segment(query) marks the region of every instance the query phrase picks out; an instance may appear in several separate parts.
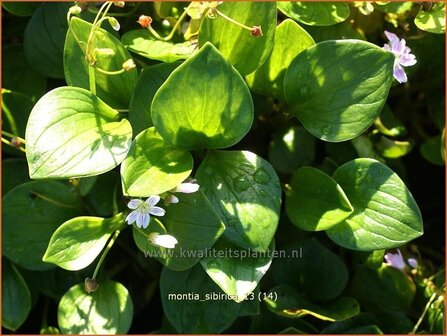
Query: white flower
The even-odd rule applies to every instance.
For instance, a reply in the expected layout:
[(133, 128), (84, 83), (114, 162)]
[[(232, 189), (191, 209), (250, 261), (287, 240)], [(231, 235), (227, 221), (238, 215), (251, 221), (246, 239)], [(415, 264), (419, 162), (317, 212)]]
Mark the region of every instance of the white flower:
[(182, 183), (174, 189), (173, 192), (186, 193), (192, 193), (196, 192), (200, 188), (199, 184), (195, 183)]
[(417, 61), (415, 55), (410, 53), (411, 50), (408, 46), (407, 48), (405, 39), (399, 39), (397, 35), (391, 32), (385, 31), (384, 33), (390, 42), (384, 45), (383, 49), (390, 52), (394, 54), (395, 58), (393, 71), (393, 75), (396, 80), (400, 83), (407, 83), (407, 76), (403, 67), (407, 67), (416, 64)]
[(144, 201), (137, 199), (133, 199), (128, 203), (128, 207), (133, 210), (127, 217), (126, 220), (130, 226), (132, 223), (136, 222), (138, 228), (145, 228), (149, 225), (150, 219), (150, 215), (161, 216), (165, 216), (165, 210), (155, 205), (160, 201), (160, 196), (151, 196)]
[(166, 205), (179, 203), (179, 198), (174, 195), (170, 194), (166, 196), (164, 200), (165, 204)]
[(174, 246), (178, 243), (177, 239), (173, 236), (166, 234), (167, 235), (162, 235), (157, 232), (152, 232), (148, 237), (149, 242), (154, 245), (161, 247), (169, 248), (171, 249), (176, 247)]
[(118, 21), (113, 17), (111, 17), (108, 19), (110, 26), (111, 24), (111, 26), (115, 31), (119, 31), (120, 29), (120, 25)]

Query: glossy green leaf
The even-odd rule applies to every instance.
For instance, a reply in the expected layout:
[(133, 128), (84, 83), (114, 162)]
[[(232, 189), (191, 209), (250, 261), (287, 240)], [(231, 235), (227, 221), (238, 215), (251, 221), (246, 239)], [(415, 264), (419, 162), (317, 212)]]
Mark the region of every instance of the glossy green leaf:
[(209, 199), (227, 227), (224, 233), (225, 238), (241, 247), (258, 251), (266, 251), (272, 240), (278, 224), (281, 201), (281, 190), (279, 180), (274, 170), (268, 162), (255, 154), (247, 151), (213, 151), (208, 154), (197, 171), (196, 177), (204, 193)]
[(316, 139), (302, 127), (292, 127), (277, 132), (272, 135), (272, 140), (270, 144), (268, 158), (273, 167), (280, 173), (291, 175), (296, 169), (302, 166), (311, 164), (314, 160), (315, 154)]
[(445, 33), (446, 13), (445, 3), (443, 2), (433, 3), (433, 7), (427, 11), (420, 11), (416, 17), (414, 22), (419, 29), (433, 33), (441, 34)]
[(91, 207), (94, 215), (101, 217), (110, 217), (117, 213), (128, 209), (122, 197), (121, 178), (119, 172), (113, 170), (107, 173), (98, 176), (92, 188), (86, 196), (86, 200)]
[(131, 298), (126, 288), (121, 284), (114, 281), (108, 280), (99, 285), (96, 291), (88, 295), (84, 289), (84, 284), (78, 284), (70, 288), (68, 292), (64, 295), (59, 303), (58, 310), (58, 321), (60, 329), (63, 334), (126, 334), (130, 327), (133, 316), (133, 306)]
[(315, 42), (320, 42), (328, 40), (356, 39), (361, 40), (366, 40), (364, 33), (359, 27), (354, 27), (349, 21), (345, 21), (340, 23), (329, 26), (306, 26), (306, 31), (311, 35)]
[(151, 115), (151, 105), (156, 92), (169, 76), (181, 63), (179, 62), (175, 62), (171, 63), (162, 63), (147, 67), (142, 70), (137, 81), (130, 103), (128, 117), (135, 135), (148, 128), (153, 126)]
[(380, 268), (382, 265), (383, 259), (384, 261), (385, 250), (375, 250), (370, 252), (368, 251), (354, 251), (352, 254), (353, 262), (356, 264), (368, 267), (375, 268)]
[(25, 183), (9, 191), (3, 198), (2, 218), (3, 254), (15, 263), (30, 270), (44, 270), (53, 268), (55, 266), (43, 262), (42, 258), (53, 233), (62, 223), (73, 217), (80, 215), (80, 205), (74, 191), (62, 183), (53, 181), (35, 181)]
[(272, 50), (264, 63), (257, 70), (246, 77), (247, 82), (252, 90), (260, 94), (276, 97), (284, 100), (284, 91), (283, 87), (284, 77), (287, 68), (295, 57), (301, 52), (315, 43), (310, 35), (296, 23), (292, 20), (286, 19), (276, 27)]
[(161, 137), (153, 127), (140, 133), (133, 141), (129, 151), (128, 155), (121, 165), (121, 176), (123, 191), (124, 195), (139, 197), (147, 197), (151, 195), (157, 195), (168, 191), (176, 187), (190, 175), (193, 167), (193, 159), (191, 155), (188, 151), (182, 150), (167, 143)]
[(332, 178), (316, 168), (308, 167), (302, 167), (295, 172), (290, 183), (290, 188), (286, 194), (286, 211), (289, 218), (294, 225), (301, 229), (309, 231), (318, 231), (325, 230), (341, 222), (348, 217), (354, 210), (343, 190)]
[(336, 170), (333, 177), (342, 187), (354, 208), (354, 213), (342, 223), (335, 226), (326, 231), (329, 237), (338, 244), (346, 248), (366, 251), (391, 248), (399, 246), (422, 235), (423, 231), (422, 217), (418, 207), (410, 192), (397, 174), (384, 164), (372, 159), (360, 158), (347, 162)]
[(384, 264), (381, 268), (376, 269), (365, 267), (359, 268), (353, 281), (353, 296), (357, 298), (362, 307), (374, 313), (387, 311), (402, 312), (407, 312), (410, 308), (415, 294), (416, 288), (414, 283), (410, 277), (400, 270)]
[(37, 2), (4, 2), (3, 1), (2, 6), (8, 12), (18, 16), (25, 16), (23, 17), (31, 16), (35, 10), (39, 5), (39, 3)]
[(196, 265), (195, 267), (189, 270), (181, 272), (175, 272), (165, 267), (161, 273), (160, 284), (161, 299), (164, 311), (168, 319), (179, 333), (189, 334), (194, 333), (209, 333), (213, 334), (221, 332), (228, 328), (237, 317), (240, 309), (240, 305), (225, 297), (225, 295), (209, 277), (200, 265)]
[[(380, 112), (387, 98), (393, 78), (392, 72), (394, 60), (394, 56), (381, 48), (370, 43), (357, 40), (339, 40), (321, 42), (307, 49), (298, 55), (292, 62), (286, 73), (284, 81), (285, 98), (291, 107), (291, 111), (301, 122), (306, 129), (315, 136), (325, 141), (338, 142), (351, 139), (363, 133), (374, 121)], [(360, 108), (363, 113), (358, 113)]]
[(421, 144), (420, 148), (420, 152), (424, 159), (431, 163), (436, 165), (443, 166), (445, 163), (442, 157), (442, 153), (441, 149), (442, 149), (443, 142), (441, 141), (442, 137), (441, 135), (436, 135), (438, 136), (431, 137), (427, 139)]
[(66, 14), (71, 4), (69, 3), (42, 3), (34, 12), (26, 27), (24, 38), (24, 49), (26, 58), (29, 64), (36, 70), (46, 76), (56, 78), (64, 78), (63, 63), (63, 54), (62, 52), (68, 25), (67, 24)]
[(297, 21), (312, 26), (327, 26), (336, 24), (344, 21), (350, 16), (350, 10), (347, 3), (339, 2), (309, 2), (278, 2), (278, 9), (284, 14)]
[(301, 293), (305, 294), (308, 299), (314, 301), (329, 301), (334, 299), (340, 295), (346, 287), (349, 275), (347, 268), (339, 256), (332, 252), (322, 245), (314, 238), (289, 245), (284, 248), (285, 253), (285, 257), (275, 259), (271, 267), (272, 274), (277, 283), (286, 284), (294, 287)]
[[(19, 45), (6, 45), (2, 47), (2, 86), (3, 88), (22, 93), (28, 96), (31, 100), (35, 101), (44, 94), (46, 87), (46, 78), (29, 65), (25, 57), (23, 46)], [(34, 5), (36, 3), (23, 3), (15, 2), (18, 4), (30, 4)], [(13, 4), (11, 1), (7, 4)], [(6, 3), (2, 3), (3, 7)]]
[[(85, 54), (87, 42), (92, 26), (90, 23), (76, 17), (71, 17), (70, 24), (65, 43), (63, 57), (65, 78), (69, 85), (89, 89), (89, 82), (88, 67)], [(96, 91), (98, 96), (109, 105), (115, 108), (126, 109), (128, 108), (131, 96), (138, 77), (136, 68), (117, 75), (107, 75), (95, 70)], [(132, 58), (129, 53), (118, 39), (104, 29), (100, 29), (93, 39), (93, 44), (94, 48), (109, 48), (113, 50), (115, 54), (111, 57), (97, 55), (95, 66), (107, 71), (117, 71), (122, 69), (123, 63)]]
[(2, 265), (2, 326), (10, 330), (14, 331), (20, 327), (27, 318), (31, 308), (31, 297), (29, 289), (25, 281), (20, 273), (13, 264), (3, 258)]
[(15, 158), (11, 159), (2, 160), (2, 185), (1, 183), (2, 191), (2, 195), (5, 195), (9, 191), (20, 184), (25, 183), (30, 181), (28, 173), (28, 166), (26, 160), (22, 159)]
[(26, 130), (27, 152), (27, 159), (30, 166), (30, 176), (35, 179), (44, 178), (65, 178), (90, 176), (100, 174), (110, 170), (119, 164), (124, 160), (130, 145), (132, 134), (131, 126), (126, 119), (120, 120), (118, 112), (107, 105), (88, 91), (80, 88), (70, 87), (60, 87), (49, 92), (39, 100), (31, 112)]
[(197, 45), (188, 41), (181, 43), (175, 43), (171, 41), (162, 41), (154, 37), (154, 35), (146, 29), (137, 29), (126, 32), (122, 37), (122, 43), (127, 49), (133, 52), (152, 60), (157, 60), (170, 63), (179, 60), (187, 59), (190, 56), (197, 50)]
[[(269, 251), (264, 254), (252, 254), (250, 250), (245, 250), (221, 238), (213, 247), (213, 255), (208, 256), (201, 260), (201, 264), (211, 279), (228, 295), (235, 301), (239, 303), (247, 299), (249, 294), (253, 292), (261, 279), (265, 274), (269, 268), (272, 261), (274, 246), (274, 241), (272, 241)], [(258, 296), (254, 299), (258, 300)]]
[(350, 297), (341, 297), (336, 300), (321, 306), (311, 302), (303, 297), (299, 292), (292, 287), (287, 285), (280, 285), (270, 290), (265, 300), (267, 307), (277, 314), (291, 318), (299, 318), (308, 315), (313, 316), (321, 320), (334, 322), (335, 321), (341, 321), (356, 315), (360, 312), (360, 307), (356, 300)]
[(67, 270), (72, 271), (83, 269), (92, 263), (101, 252), (113, 232), (124, 220), (123, 216), (120, 214), (113, 218), (107, 219), (99, 217), (77, 217), (69, 220), (64, 223), (55, 231), (50, 240), (46, 251), (42, 261), (55, 264), (60, 267)]
[[(361, 330), (364, 328), (367, 330), (371, 330), (371, 334), (376, 334), (371, 326), (375, 326), (379, 322), (378, 318), (374, 315), (370, 313), (366, 312), (361, 312), (354, 316), (344, 320), (331, 323), (321, 330), (321, 334), (348, 334), (350, 330)], [(359, 334), (363, 334), (360, 331)], [(383, 334), (381, 331), (379, 334)]]
[(395, 1), (397, 2), (391, 1), (389, 1), (385, 3), (375, 3), (375, 9), (378, 9), (377, 10), (385, 13), (402, 14), (412, 9), (413, 4), (414, 3), (410, 1), (406, 2)]
[[(192, 267), (201, 259), (205, 257), (208, 250), (214, 244), (224, 231), (225, 227), (208, 200), (200, 190), (190, 194), (176, 194), (179, 199), (179, 203), (169, 205), (166, 212), (165, 216), (159, 218), (159, 220), (152, 217), (150, 225), (145, 229), (140, 229), (134, 226), (133, 236), (138, 248), (148, 256), (155, 257), (166, 266), (171, 269), (178, 271), (182, 271)], [(152, 232), (157, 232), (163, 234), (167, 233), (175, 237), (179, 241), (174, 249), (167, 250), (153, 245), (148, 242), (148, 235)]]
[(407, 141), (403, 141), (393, 140), (388, 138), (382, 135), (379, 140), (375, 145), (375, 147), (378, 153), (385, 158), (389, 158), (394, 159), (404, 156), (408, 154), (412, 151), (414, 144), (414, 140), (410, 139)]
[(152, 120), (156, 129), (166, 141), (178, 147), (187, 149), (198, 148), (221, 148), (233, 145), (242, 139), (249, 130), (253, 121), (253, 104), (249, 90), (242, 78), (237, 72), (222, 56), (212, 44), (208, 43), (193, 56), (186, 61), (175, 70), (157, 92), (153, 100), (151, 108)]
[(234, 20), (249, 27), (260, 26), (262, 30), (262, 36), (252, 36), (250, 31), (242, 28), (218, 15), (214, 18), (205, 18), (201, 25), (199, 35), (199, 45), (202, 46), (208, 41), (217, 47), (223, 56), (243, 75), (249, 74), (255, 70), (264, 63), (270, 52), (273, 45), (273, 40), (275, 32), (277, 11), (275, 2), (224, 2), (217, 7), (220, 12)]

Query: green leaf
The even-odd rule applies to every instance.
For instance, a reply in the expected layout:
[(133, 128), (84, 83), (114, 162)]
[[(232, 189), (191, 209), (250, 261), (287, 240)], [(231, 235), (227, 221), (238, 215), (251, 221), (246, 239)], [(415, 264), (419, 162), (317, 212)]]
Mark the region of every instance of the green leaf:
[(84, 291), (84, 284), (78, 284), (70, 288), (60, 300), (58, 310), (58, 321), (60, 329), (63, 334), (126, 334), (130, 327), (133, 315), (133, 306), (131, 298), (128, 291), (122, 284), (108, 280), (99, 285), (95, 292), (88, 294)]
[(176, 187), (190, 175), (193, 167), (193, 158), (189, 152), (177, 148), (165, 142), (153, 127), (140, 133), (133, 141), (128, 154), (121, 167), (121, 176), (123, 191), (124, 195), (139, 197), (147, 197), (151, 195), (157, 195), (168, 191)]
[(62, 268), (70, 271), (74, 271), (82, 269), (90, 265), (100, 253), (106, 244), (111, 235), (120, 223), (124, 222), (124, 217), (120, 214), (113, 218), (107, 219), (99, 217), (77, 217), (67, 221), (60, 226), (54, 233), (51, 238), (42, 261), (55, 264)]
[(36, 70), (46, 76), (54, 78), (64, 78), (63, 63), (63, 56), (62, 52), (67, 28), (67, 23), (66, 14), (71, 4), (69, 3), (42, 3), (34, 12), (26, 27), (24, 38), (24, 52), (29, 64)]
[(179, 62), (175, 62), (173, 63), (164, 63), (158, 64), (144, 68), (141, 72), (137, 82), (130, 102), (128, 118), (130, 123), (131, 123), (134, 134), (137, 134), (153, 125), (151, 117), (151, 105), (156, 92), (169, 76), (181, 63)]
[(10, 13), (19, 16), (25, 16), (23, 17), (31, 16), (35, 10), (39, 5), (39, 3), (37, 2), (3, 2), (2, 5), (3, 8)]
[(166, 268), (163, 269), (160, 279), (160, 290), (163, 309), (168, 319), (178, 332), (187, 334), (196, 333), (207, 333), (216, 334), (221, 332), (228, 328), (237, 317), (240, 309), (240, 305), (231, 300), (222, 297), (224, 294), (208, 276), (200, 265), (196, 265), (195, 267), (189, 270), (181, 272), (176, 272)]
[(237, 72), (222, 56), (212, 44), (208, 43), (193, 56), (186, 61), (175, 70), (157, 92), (153, 100), (151, 108), (152, 120), (156, 129), (165, 140), (175, 146), (186, 149), (201, 148), (221, 148), (233, 145), (242, 139), (250, 129), (253, 121), (253, 104), (249, 90), (242, 78)]
[(271, 268), (272, 274), (277, 283), (286, 284), (294, 287), (301, 293), (305, 294), (308, 299), (314, 301), (329, 301), (334, 299), (340, 295), (346, 287), (349, 275), (347, 268), (339, 256), (332, 252), (322, 245), (314, 238), (290, 245), (285, 248), (285, 256), (275, 260)]
[(56, 229), (64, 222), (73, 217), (80, 215), (81, 210), (77, 197), (73, 190), (60, 182), (50, 181), (35, 181), (25, 183), (9, 191), (2, 199), (3, 205), (3, 254), (15, 263), (27, 269), (34, 270), (45, 270), (53, 268), (54, 266), (43, 262), (42, 259), (51, 236)]
[[(362, 330), (364, 327), (366, 331), (371, 330), (371, 334), (375, 334), (378, 332), (374, 332), (373, 327), (377, 328), (376, 324), (379, 322), (376, 316), (370, 313), (362, 312), (354, 316), (345, 320), (331, 323), (321, 330), (321, 334), (347, 334), (351, 330)], [(363, 334), (360, 331), (359, 334)], [(379, 334), (383, 334), (381, 331)]]
[(272, 135), (272, 140), (270, 144), (268, 157), (269, 161), (278, 172), (291, 175), (296, 169), (302, 166), (311, 164), (314, 160), (315, 154), (316, 139), (302, 127), (290, 127), (290, 128), (279, 131)]
[(287, 16), (299, 22), (312, 26), (327, 26), (336, 24), (344, 21), (350, 16), (350, 10), (347, 3), (337, 2), (278, 2), (278, 9)]
[(354, 28), (352, 24), (348, 20), (340, 23), (329, 26), (306, 26), (306, 31), (311, 35), (315, 42), (321, 42), (327, 40), (355, 39), (362, 40), (366, 40), (364, 33), (360, 28)]
[(380, 268), (382, 265), (384, 259), (385, 251), (386, 250), (375, 250), (370, 252), (368, 251), (353, 251), (352, 256), (353, 262), (356, 264), (372, 268)]
[(132, 132), (129, 122), (125, 119), (121, 120), (118, 112), (107, 105), (101, 100), (86, 90), (73, 87), (60, 87), (49, 92), (39, 100), (31, 112), (26, 130), (27, 152), (27, 159), (30, 166), (30, 175), (32, 179), (47, 178), (61, 178), (82, 177), (96, 175), (109, 171), (119, 164), (126, 156), (131, 142)]
[(363, 308), (374, 313), (390, 311), (399, 312), (406, 312), (410, 309), (416, 290), (416, 286), (410, 277), (400, 270), (383, 264), (381, 268), (375, 269), (367, 267), (360, 267), (357, 272), (352, 285), (353, 290), (352, 295), (356, 297)]
[(209, 199), (227, 227), (224, 233), (225, 238), (241, 247), (263, 252), (267, 250), (273, 238), (278, 224), (281, 201), (281, 189), (279, 180), (274, 170), (268, 162), (255, 154), (247, 151), (211, 151), (206, 157), (198, 169), (196, 177), (204, 193)]
[(255, 70), (264, 63), (270, 52), (273, 45), (273, 40), (275, 32), (277, 11), (275, 2), (224, 2), (217, 7), (220, 12), (234, 20), (249, 27), (260, 26), (262, 30), (262, 36), (253, 37), (249, 30), (242, 28), (218, 15), (214, 18), (206, 17), (201, 25), (199, 35), (199, 45), (202, 46), (208, 41), (217, 47), (223, 56), (243, 75), (249, 74)]
[(421, 214), (417, 205), (410, 192), (397, 174), (384, 164), (372, 159), (360, 158), (348, 162), (337, 169), (333, 176), (343, 189), (354, 207), (354, 213), (342, 223), (335, 226), (326, 231), (329, 237), (335, 242), (343, 247), (358, 250), (368, 251), (380, 249), (387, 249), (399, 246), (424, 234)]
[(431, 137), (427, 139), (421, 144), (420, 148), (420, 152), (424, 159), (431, 163), (435, 165), (441, 166), (445, 165), (442, 155), (441, 146), (444, 146), (444, 142), (441, 141), (442, 135), (436, 135), (438, 136)]
[(332, 178), (316, 168), (308, 167), (302, 167), (295, 171), (290, 184), (290, 188), (286, 194), (286, 211), (289, 218), (294, 225), (301, 229), (309, 231), (318, 231), (325, 230), (341, 222), (348, 217), (354, 210), (343, 190)]
[[(7, 45), (2, 47), (2, 87), (7, 89), (25, 94), (34, 101), (41, 97), (44, 93), (46, 88), (46, 78), (31, 67), (27, 61), (23, 50), (23, 46), (19, 45)], [(36, 3), (22, 3), (16, 2), (14, 3), (11, 2), (7, 3), (2, 3), (3, 7), (6, 4), (29, 4), (33, 5)]]
[(3, 258), (2, 267), (2, 326), (10, 330), (14, 331), (20, 327), (27, 318), (31, 308), (31, 294), (25, 281), (20, 273), (13, 264)]
[(119, 212), (127, 209), (123, 201), (122, 196), (121, 178), (119, 172), (113, 170), (107, 173), (97, 176), (94, 186), (86, 196), (86, 200), (91, 207), (94, 215), (101, 217), (110, 217)]
[[(69, 85), (89, 89), (89, 82), (88, 67), (85, 54), (87, 42), (92, 26), (92, 24), (76, 17), (72, 17), (70, 23), (65, 42), (63, 59), (65, 78)], [(105, 101), (109, 105), (115, 108), (127, 109), (129, 105), (130, 99), (138, 76), (136, 68), (117, 75), (107, 75), (95, 70), (96, 89), (98, 97)], [(94, 67), (109, 71), (116, 71), (122, 69), (122, 64), (131, 58), (129, 53), (118, 39), (104, 29), (100, 29), (93, 39), (94, 48), (109, 48), (113, 50), (115, 54), (111, 57), (96, 55), (97, 60)]]
[(387, 136), (394, 137), (401, 137), (406, 135), (407, 131), (405, 127), (402, 123), (393, 113), (388, 105), (384, 105), (379, 117), (375, 121), (375, 125), (378, 130), (383, 134)]
[(174, 61), (186, 59), (192, 55), (197, 50), (197, 46), (189, 41), (181, 43), (175, 43), (171, 41), (162, 41), (154, 37), (154, 35), (146, 29), (137, 29), (126, 32), (122, 37), (122, 42), (127, 49), (149, 59), (156, 60), (169, 63)]
[[(286, 73), (284, 81), (285, 98), (291, 107), (291, 111), (301, 122), (306, 129), (315, 136), (325, 141), (338, 142), (351, 139), (363, 133), (374, 121), (380, 112), (387, 98), (393, 78), (392, 71), (395, 57), (381, 48), (370, 43), (358, 40), (338, 40), (322, 42), (310, 47), (298, 55), (292, 62)], [(358, 112), (360, 107), (362, 113)]]
[(381, 136), (379, 140), (375, 145), (376, 149), (379, 154), (385, 158), (389, 158), (394, 159), (404, 156), (410, 153), (414, 146), (414, 140), (410, 139), (407, 141), (400, 141), (387, 138), (389, 137)]
[(246, 77), (247, 82), (252, 90), (260, 94), (276, 97), (284, 101), (284, 92), (283, 85), (285, 72), (293, 59), (301, 52), (315, 43), (311, 36), (302, 28), (296, 23), (290, 19), (286, 19), (277, 26), (274, 38), (272, 50), (264, 63), (257, 70)]
[(387, 2), (382, 4), (376, 2), (375, 5), (375, 9), (378, 9), (377, 10), (385, 13), (402, 14), (408, 11), (410, 11), (413, 5), (413, 2), (409, 1), (410, 2), (402, 2), (387, 1)]
[(432, 8), (428, 11), (420, 11), (417, 15), (414, 22), (419, 29), (433, 33), (440, 34), (444, 34), (445, 32), (446, 11), (444, 2), (435, 2)]
[[(190, 194), (176, 194), (179, 199), (179, 203), (169, 205), (165, 215), (158, 220), (152, 217), (150, 225), (145, 229), (139, 229), (134, 224), (134, 230), (133, 235), (138, 248), (148, 256), (154, 256), (168, 268), (178, 271), (182, 271), (192, 267), (201, 259), (206, 256), (206, 253), (222, 234), (225, 228), (223, 224), (210, 203), (200, 190)], [(148, 235), (152, 232), (157, 232), (163, 234), (167, 233), (175, 237), (179, 241), (174, 249), (167, 250), (153, 245), (148, 242)]]
[(211, 279), (228, 295), (235, 301), (239, 303), (247, 299), (247, 296), (254, 291), (258, 284), (269, 268), (272, 261), (274, 246), (273, 240), (268, 251), (264, 254), (253, 254), (250, 250), (245, 250), (221, 238), (213, 247), (213, 254), (201, 260), (201, 264)]
[(307, 300), (297, 291), (293, 287), (286, 285), (280, 285), (270, 290), (265, 301), (269, 309), (278, 314), (290, 318), (300, 318), (307, 315), (311, 315), (321, 320), (334, 322), (335, 321), (342, 321), (358, 314), (361, 311), (359, 305), (355, 299), (348, 297), (341, 297), (336, 300), (321, 306)]
[(1, 175), (2, 181), (2, 194), (4, 195), (12, 189), (20, 184), (25, 183), (30, 181), (28, 173), (28, 166), (26, 160), (22, 159), (17, 159), (13, 158), (15, 159), (10, 159), (2, 160), (2, 177)]

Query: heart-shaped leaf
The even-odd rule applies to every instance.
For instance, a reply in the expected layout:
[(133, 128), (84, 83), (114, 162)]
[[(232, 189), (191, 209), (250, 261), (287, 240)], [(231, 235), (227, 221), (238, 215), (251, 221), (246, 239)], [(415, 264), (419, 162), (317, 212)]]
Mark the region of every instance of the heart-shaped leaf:
[(201, 260), (202, 265), (209, 276), (221, 289), (238, 303), (247, 299), (248, 295), (253, 292), (261, 279), (265, 274), (269, 268), (272, 261), (274, 246), (274, 240), (266, 254), (258, 253), (253, 254), (249, 250), (245, 250), (221, 238), (213, 247), (213, 255), (208, 256)]
[(322, 42), (310, 47), (301, 53), (293, 60), (286, 73), (284, 80), (285, 97), (291, 107), (291, 111), (301, 122), (306, 129), (315, 136), (325, 141), (338, 142), (351, 139), (363, 133), (374, 121), (380, 112), (387, 98), (393, 78), (394, 55), (371, 43), (358, 40), (337, 40)]
[(176, 187), (190, 175), (193, 167), (193, 159), (190, 153), (187, 151), (179, 149), (165, 142), (153, 127), (140, 133), (133, 141), (128, 154), (121, 167), (121, 177), (124, 195), (140, 197), (146, 197), (163, 193)]
[(43, 261), (55, 264), (58, 266), (67, 270), (74, 271), (82, 269), (91, 264), (96, 258), (104, 247), (113, 232), (124, 220), (123, 216), (120, 214), (113, 218), (107, 219), (96, 217), (77, 217), (67, 221), (56, 230), (51, 238), (44, 256)]
[(58, 321), (61, 332), (65, 334), (126, 334), (130, 327), (133, 316), (133, 306), (131, 298), (126, 288), (120, 283), (108, 280), (100, 284), (95, 292), (89, 294), (84, 291), (84, 284), (78, 284), (70, 288), (60, 301), (58, 308)]
[(310, 26), (323, 26), (334, 25), (344, 21), (350, 16), (350, 10), (347, 3), (337, 2), (278, 2), (278, 9), (286, 15), (293, 19)]
[(131, 143), (132, 130), (129, 122), (125, 119), (121, 120), (117, 111), (113, 109), (87, 90), (73, 87), (60, 87), (49, 92), (40, 99), (31, 112), (26, 129), (27, 157), (30, 168), (30, 175), (32, 179), (49, 178), (65, 178), (91, 176), (100, 174), (115, 168), (126, 156)]
[(262, 29), (262, 36), (252, 36), (251, 32), (229, 21), (218, 15), (214, 18), (205, 17), (200, 27), (199, 38), (199, 45), (202, 46), (208, 41), (217, 47), (223, 56), (243, 75), (249, 74), (258, 68), (265, 61), (271, 50), (275, 32), (277, 11), (275, 2), (225, 2), (216, 7), (220, 12), (236, 21), (249, 27), (257, 26)]
[(338, 244), (347, 248), (367, 251), (381, 249), (387, 249), (399, 246), (422, 235), (423, 231), (422, 217), (418, 207), (410, 192), (397, 174), (384, 164), (373, 159), (359, 158), (348, 162), (337, 169), (333, 176), (345, 192), (355, 211), (343, 222), (326, 231), (329, 237)]
[(31, 270), (44, 270), (53, 268), (55, 266), (41, 261), (53, 233), (61, 224), (70, 219), (81, 214), (80, 205), (74, 190), (59, 182), (51, 181), (33, 181), (21, 185), (13, 189), (4, 196), (2, 200), (3, 204), (2, 213), (3, 254), (18, 265)]
[[(64, 65), (65, 79), (69, 85), (89, 89), (90, 87), (89, 81), (88, 66), (86, 59), (86, 48), (92, 26), (92, 24), (77, 17), (71, 17), (70, 24), (66, 37), (64, 51)], [(127, 109), (129, 105), (130, 100), (138, 75), (136, 69), (131, 69), (120, 74), (110, 75), (95, 71), (95, 78), (97, 95), (109, 105), (115, 108)], [(96, 55), (95, 67), (108, 71), (117, 71), (122, 69), (123, 63), (132, 58), (129, 53), (118, 39), (104, 29), (99, 29), (98, 33), (94, 35), (92, 44), (99, 50), (104, 49), (112, 49), (114, 53), (113, 57), (107, 56)]]
[(157, 92), (153, 100), (151, 108), (152, 120), (156, 129), (167, 142), (181, 148), (191, 149), (196, 148), (219, 148), (228, 147), (238, 142), (249, 130), (253, 121), (253, 104), (249, 90), (242, 78), (233, 67), (229, 64), (212, 44), (207, 43), (193, 56), (186, 61), (175, 70)]
[(287, 19), (277, 25), (273, 45), (271, 52), (264, 63), (257, 70), (246, 77), (247, 82), (252, 90), (261, 94), (276, 97), (285, 101), (283, 85), (285, 72), (293, 59), (301, 52), (315, 43), (311, 36), (293, 20)]
[(247, 151), (213, 151), (208, 153), (198, 170), (196, 176), (204, 193), (209, 199), (227, 227), (224, 233), (225, 238), (244, 248), (260, 251), (266, 251), (272, 240), (278, 224), (281, 201), (281, 190), (279, 180), (274, 170), (268, 162), (255, 154)]
[(318, 231), (325, 230), (339, 223), (348, 217), (354, 210), (343, 190), (332, 178), (320, 170), (310, 167), (302, 167), (295, 171), (290, 184), (290, 188), (286, 194), (286, 211), (289, 218), (293, 224), (302, 229), (310, 231)]

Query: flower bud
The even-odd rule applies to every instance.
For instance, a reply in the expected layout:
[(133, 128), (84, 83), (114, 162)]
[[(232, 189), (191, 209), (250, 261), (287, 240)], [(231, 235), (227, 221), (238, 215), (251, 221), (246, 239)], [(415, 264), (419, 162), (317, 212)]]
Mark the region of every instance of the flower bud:
[(123, 1), (115, 1), (113, 2), (114, 6), (121, 8), (123, 8), (125, 6), (125, 2)]
[(260, 26), (253, 26), (251, 29), (250, 34), (255, 37), (262, 36), (263, 36), (262, 30)]
[(164, 204), (166, 205), (179, 203), (179, 199), (174, 195), (168, 194), (170, 195), (167, 195), (164, 199)]
[(21, 141), (16, 137), (12, 137), (10, 141), (12, 146), (16, 148), (19, 148), (21, 145)]
[(182, 183), (173, 190), (173, 192), (186, 193), (193, 193), (197, 191), (200, 187), (200, 185), (196, 183), (192, 183), (188, 182), (189, 183)]
[(152, 18), (150, 16), (142, 15), (141, 15), (138, 20), (137, 22), (141, 25), (142, 28), (147, 28), (151, 25), (152, 21)]
[(93, 292), (98, 288), (98, 284), (97, 283), (94, 279), (88, 278), (86, 278), (84, 282), (84, 287), (85, 291), (89, 294)]
[(122, 64), (122, 68), (126, 71), (129, 71), (135, 68), (136, 66), (133, 60), (134, 59), (129, 59)]
[(115, 51), (113, 49), (109, 48), (95, 48), (94, 51), (96, 55), (101, 56), (107, 57), (111, 57), (115, 55)]
[(119, 31), (120, 29), (120, 25), (116, 18), (112, 17), (111, 16), (108, 20), (110, 25), (111, 25), (111, 26), (115, 31)]
[(152, 244), (161, 247), (167, 248), (171, 249), (176, 247), (174, 246), (178, 243), (177, 239), (173, 236), (169, 235), (162, 235), (157, 232), (153, 232), (148, 235), (148, 241)]
[(69, 8), (69, 13), (75, 15), (79, 15), (81, 13), (82, 9), (80, 6), (76, 5), (73, 6)]

